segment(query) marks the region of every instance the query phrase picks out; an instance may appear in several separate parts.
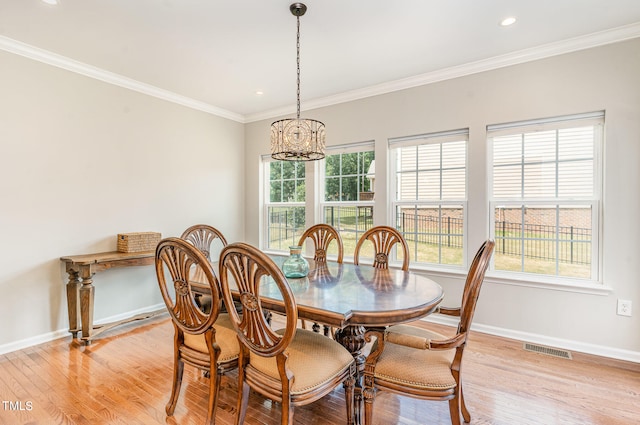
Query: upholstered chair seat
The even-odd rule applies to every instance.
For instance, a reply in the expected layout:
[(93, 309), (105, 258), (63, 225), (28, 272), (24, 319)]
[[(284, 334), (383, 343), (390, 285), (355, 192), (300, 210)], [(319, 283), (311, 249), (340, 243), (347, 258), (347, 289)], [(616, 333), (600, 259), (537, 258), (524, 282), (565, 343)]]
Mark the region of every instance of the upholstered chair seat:
[[(238, 359), (239, 349), (239, 343), (237, 339), (236, 333), (227, 313), (221, 313), (214, 324), (216, 337), (216, 341), (220, 348), (220, 353), (218, 361), (222, 363), (230, 362)], [(194, 334), (184, 333), (184, 345), (182, 349), (187, 349), (202, 353), (208, 360), (209, 352), (204, 334)]]
[[(285, 351), (289, 356), (288, 367), (296, 378), (291, 388), (291, 394), (293, 398), (297, 395), (306, 393), (313, 389), (321, 387), (337, 379), (349, 365), (353, 363), (353, 356), (334, 341), (314, 332), (302, 329), (298, 329), (291, 343)], [(265, 357), (250, 353), (250, 362), (251, 368), (247, 370), (247, 378), (250, 379), (252, 368), (274, 379), (274, 388), (280, 390), (282, 386), (275, 357)], [(283, 334), (281, 330), (275, 333)]]
[[(389, 382), (427, 391), (441, 392), (450, 388), (452, 394), (457, 384), (451, 370), (451, 364), (455, 355), (455, 349), (443, 350), (429, 350), (429, 344), (430, 340), (446, 340), (446, 336), (427, 330), (405, 325), (390, 327), (389, 332), (385, 335), (386, 345), (376, 365), (375, 376)], [(403, 333), (394, 333), (393, 329), (398, 327), (407, 328)]]

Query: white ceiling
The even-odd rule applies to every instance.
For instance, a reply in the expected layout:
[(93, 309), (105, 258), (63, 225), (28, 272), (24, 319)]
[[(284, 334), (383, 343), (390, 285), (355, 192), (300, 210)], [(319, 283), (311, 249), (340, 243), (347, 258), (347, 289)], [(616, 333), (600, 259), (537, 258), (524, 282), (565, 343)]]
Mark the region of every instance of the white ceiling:
[[(0, 48), (143, 91), (157, 91), (161, 97), (174, 97), (183, 103), (246, 122), (295, 111), (296, 53), (295, 46), (296, 20), (289, 10), (290, 0), (60, 0), (56, 7), (37, 0), (0, 0)], [(640, 36), (640, 0), (306, 0), (307, 14), (301, 18), (301, 80), (302, 110), (321, 106), (592, 46)], [(518, 20), (512, 27), (500, 27), (499, 22), (506, 16), (515, 16)]]

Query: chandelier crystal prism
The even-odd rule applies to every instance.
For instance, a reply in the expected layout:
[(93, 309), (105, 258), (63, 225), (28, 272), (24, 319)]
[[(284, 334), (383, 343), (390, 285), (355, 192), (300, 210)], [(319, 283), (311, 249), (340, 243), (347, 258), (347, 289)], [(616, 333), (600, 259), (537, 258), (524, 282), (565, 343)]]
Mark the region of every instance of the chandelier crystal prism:
[(323, 159), (325, 155), (325, 126), (322, 122), (312, 119), (300, 118), (300, 17), (305, 14), (307, 7), (302, 3), (293, 3), (290, 7), (291, 12), (297, 19), (297, 36), (296, 40), (297, 58), (297, 114), (295, 119), (291, 118), (276, 121), (271, 124), (271, 157), (277, 160), (292, 161), (310, 161)]

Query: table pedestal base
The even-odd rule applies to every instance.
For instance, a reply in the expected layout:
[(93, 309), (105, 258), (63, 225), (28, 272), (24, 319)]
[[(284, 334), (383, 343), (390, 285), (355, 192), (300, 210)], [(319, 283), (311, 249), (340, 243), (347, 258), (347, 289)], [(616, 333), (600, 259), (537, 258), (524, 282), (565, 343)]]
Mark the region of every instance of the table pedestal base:
[(365, 335), (365, 328), (362, 326), (349, 326), (335, 331), (335, 340), (349, 350), (356, 362), (356, 376), (354, 392), (354, 422), (358, 425), (362, 424), (362, 406), (363, 397), (362, 374), (364, 367), (365, 357), (362, 350), (366, 344)]

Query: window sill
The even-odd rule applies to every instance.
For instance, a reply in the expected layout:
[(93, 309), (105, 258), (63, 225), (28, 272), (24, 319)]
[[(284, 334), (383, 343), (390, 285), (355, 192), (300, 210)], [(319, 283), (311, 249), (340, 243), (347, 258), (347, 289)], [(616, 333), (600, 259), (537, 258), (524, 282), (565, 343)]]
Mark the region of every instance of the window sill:
[[(614, 289), (601, 283), (581, 280), (574, 280), (556, 277), (531, 276), (526, 274), (509, 274), (508, 276), (503, 273), (497, 272), (487, 272), (485, 278), (485, 282), (495, 284), (519, 286), (550, 290), (606, 296), (613, 292)], [(426, 274), (437, 277), (465, 279), (467, 273), (463, 270), (447, 269), (437, 269), (417, 266), (419, 267), (411, 267), (412, 271)]]
[[(546, 277), (541, 276), (536, 279), (528, 274), (510, 274), (507, 276), (502, 272), (487, 272), (485, 278), (485, 282), (495, 284), (518, 286), (550, 290), (570, 292), (604, 296), (609, 295), (614, 291), (611, 287), (604, 284), (581, 280), (574, 280), (550, 276)], [(409, 267), (412, 272), (428, 275), (430, 277), (438, 277), (460, 279), (466, 279), (467, 271), (461, 267), (457, 268), (444, 266), (440, 268), (436, 267), (428, 267), (421, 265)], [(288, 252), (276, 251), (264, 251), (268, 254), (283, 255), (288, 255)], [(402, 263), (391, 263), (391, 268), (399, 268)], [(353, 258), (345, 258), (344, 263), (353, 263)], [(330, 258), (330, 261), (335, 261), (335, 258)]]
[(586, 280), (570, 279), (550, 276), (546, 277), (541, 276), (537, 279), (534, 279), (528, 275), (524, 274), (520, 275), (514, 274), (507, 276), (499, 271), (486, 274), (485, 281), (497, 284), (511, 285), (529, 287), (552, 290), (605, 296), (613, 293), (613, 288), (600, 283)]

